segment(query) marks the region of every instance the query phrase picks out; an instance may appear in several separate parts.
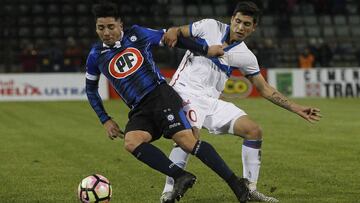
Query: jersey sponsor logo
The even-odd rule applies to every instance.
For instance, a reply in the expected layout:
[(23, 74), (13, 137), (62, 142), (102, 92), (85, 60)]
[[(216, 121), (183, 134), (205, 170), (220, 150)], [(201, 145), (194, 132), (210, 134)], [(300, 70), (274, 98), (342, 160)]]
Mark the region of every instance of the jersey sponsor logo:
[(110, 62), (108, 68), (110, 74), (115, 78), (119, 79), (124, 78), (130, 75), (140, 68), (144, 60), (144, 59), (141, 53), (138, 49), (134, 48), (128, 48), (123, 51), (115, 55)]

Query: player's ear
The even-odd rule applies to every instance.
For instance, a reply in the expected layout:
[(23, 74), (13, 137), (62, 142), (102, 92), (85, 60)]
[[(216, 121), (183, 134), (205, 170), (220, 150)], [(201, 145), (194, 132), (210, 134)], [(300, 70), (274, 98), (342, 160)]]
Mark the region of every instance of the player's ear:
[(123, 29), (123, 23), (121, 19), (120, 18), (116, 21), (118, 22), (121, 29)]

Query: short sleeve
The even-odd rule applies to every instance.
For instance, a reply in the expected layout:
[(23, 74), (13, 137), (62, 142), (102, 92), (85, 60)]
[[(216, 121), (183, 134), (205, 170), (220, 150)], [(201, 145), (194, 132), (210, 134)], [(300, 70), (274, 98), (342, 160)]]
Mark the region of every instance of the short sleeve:
[(191, 36), (194, 37), (198, 37), (203, 38), (206, 34), (207, 31), (216, 26), (217, 27), (218, 25), (216, 20), (212, 19), (204, 19), (193, 23), (189, 25), (190, 33)]
[(256, 56), (251, 52), (234, 52), (228, 55), (229, 59), (228, 60), (231, 67), (239, 70), (246, 76), (250, 76), (258, 74), (260, 71), (260, 70)]

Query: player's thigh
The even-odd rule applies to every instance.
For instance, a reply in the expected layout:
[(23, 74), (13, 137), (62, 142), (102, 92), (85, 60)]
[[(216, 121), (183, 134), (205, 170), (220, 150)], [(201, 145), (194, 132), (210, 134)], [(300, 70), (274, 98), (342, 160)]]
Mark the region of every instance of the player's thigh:
[(191, 133), (191, 126), (189, 122), (186, 117), (183, 107), (183, 100), (179, 95), (174, 89), (167, 85), (162, 85), (158, 92), (157, 98), (152, 107), (148, 109), (154, 108), (153, 112), (153, 116), (152, 118), (153, 122), (157, 124), (157, 130), (161, 131), (165, 138), (170, 138), (178, 132), (185, 130), (189, 130)]
[(212, 106), (212, 110), (208, 116), (206, 116), (204, 123), (204, 127), (209, 130), (210, 133), (217, 134), (224, 134), (226, 133), (233, 134), (233, 126), (237, 118), (247, 115), (244, 111), (233, 104), (232, 103), (217, 99), (218, 100), (214, 100)]
[[(153, 118), (153, 113), (149, 111), (146, 110), (150, 108), (151, 108), (151, 102), (148, 104), (140, 106), (139, 106), (129, 112), (129, 120), (125, 128), (125, 141), (127, 138), (129, 133), (130, 135), (137, 134), (132, 132), (146, 131), (151, 137), (151, 142), (160, 138), (162, 134), (162, 131), (158, 129), (158, 128)], [(131, 140), (135, 138), (130, 138)]]
[(262, 137), (262, 131), (259, 125), (248, 116), (246, 115), (245, 115), (236, 119), (233, 129), (234, 130), (234, 134), (245, 138), (248, 139), (261, 139)]
[(191, 126), (200, 129), (202, 128), (206, 115), (209, 113), (209, 102), (206, 97), (200, 95), (196, 95), (190, 94), (183, 92), (178, 92), (181, 97), (183, 100), (183, 108), (186, 114), (186, 116)]

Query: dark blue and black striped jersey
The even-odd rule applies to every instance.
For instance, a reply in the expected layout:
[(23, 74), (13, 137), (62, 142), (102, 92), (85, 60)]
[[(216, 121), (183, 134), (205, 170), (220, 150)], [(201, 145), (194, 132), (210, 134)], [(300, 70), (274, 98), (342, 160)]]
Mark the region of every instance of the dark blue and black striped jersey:
[(163, 30), (153, 30), (135, 25), (125, 31), (122, 40), (117, 42), (112, 48), (102, 43), (98, 43), (94, 44), (88, 56), (87, 63), (86, 77), (90, 80), (98, 80), (101, 73), (105, 76), (127, 105), (131, 108), (135, 107), (140, 102), (142, 98), (154, 89), (158, 84), (166, 82), (163, 76), (159, 73), (159, 69), (154, 63), (151, 51), (152, 45), (159, 45), (164, 32)]
[(132, 109), (138, 105), (142, 98), (152, 91), (158, 85), (166, 82), (165, 78), (161, 75), (158, 68), (155, 64), (152, 57), (151, 49), (153, 45), (159, 45), (165, 30), (153, 30), (135, 25), (125, 31), (121, 40), (116, 42), (114, 46), (110, 47), (100, 42), (93, 45), (86, 62), (86, 91), (88, 99), (91, 105), (102, 123), (110, 119), (103, 106), (101, 98), (98, 93), (98, 81), (101, 73), (105, 76), (126, 104)]
[[(103, 106), (101, 98), (98, 93), (98, 82), (101, 73), (107, 78), (110, 83), (122, 98), (125, 103), (132, 109), (138, 105), (142, 99), (160, 84), (166, 82), (165, 78), (161, 75), (158, 68), (153, 61), (151, 50), (152, 46), (161, 44), (161, 40), (165, 30), (153, 30), (135, 25), (125, 31), (121, 40), (116, 42), (114, 46), (110, 47), (102, 43), (98, 43), (94, 44), (88, 56), (86, 64), (87, 68), (86, 73), (86, 91), (89, 102), (103, 124), (110, 119)], [(200, 53), (207, 54), (208, 47), (198, 43), (192, 40), (179, 37), (176, 46), (180, 48), (189, 49)]]

